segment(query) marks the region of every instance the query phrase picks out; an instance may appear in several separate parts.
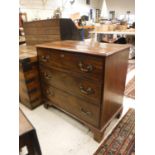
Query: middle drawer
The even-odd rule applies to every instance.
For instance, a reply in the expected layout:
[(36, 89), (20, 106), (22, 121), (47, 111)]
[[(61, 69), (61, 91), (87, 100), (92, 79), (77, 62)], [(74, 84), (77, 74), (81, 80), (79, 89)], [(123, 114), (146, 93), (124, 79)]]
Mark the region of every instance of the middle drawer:
[(40, 65), (40, 71), (41, 79), (43, 82), (60, 89), (69, 93), (75, 96), (79, 97), (88, 102), (90, 102), (94, 104), (100, 104), (101, 98), (101, 83), (99, 82), (94, 82), (91, 80), (86, 79), (78, 77), (74, 77), (74, 76), (68, 73), (64, 72), (51, 68), (50, 69), (46, 67)]
[(70, 95), (69, 94), (54, 87), (47, 86), (45, 83), (42, 88), (43, 88), (43, 90), (44, 98), (51, 102), (51, 105), (55, 105), (60, 108), (69, 113), (75, 116), (81, 120), (82, 120), (91, 124), (94, 126), (98, 127), (99, 123), (100, 111), (100, 107), (96, 106), (97, 105), (89, 104), (89, 103), (74, 96)]

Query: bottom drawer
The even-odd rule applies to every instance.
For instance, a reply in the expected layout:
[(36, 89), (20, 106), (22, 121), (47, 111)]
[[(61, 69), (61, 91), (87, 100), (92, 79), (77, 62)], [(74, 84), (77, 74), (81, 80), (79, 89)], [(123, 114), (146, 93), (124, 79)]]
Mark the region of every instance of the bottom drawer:
[(44, 97), (51, 101), (52, 103), (53, 104), (58, 106), (59, 107), (81, 119), (94, 126), (98, 127), (99, 121), (99, 114), (100, 112), (99, 107), (96, 106), (86, 102), (85, 101), (73, 96), (58, 89), (50, 86), (45, 86), (44, 84), (43, 89), (43, 91)]

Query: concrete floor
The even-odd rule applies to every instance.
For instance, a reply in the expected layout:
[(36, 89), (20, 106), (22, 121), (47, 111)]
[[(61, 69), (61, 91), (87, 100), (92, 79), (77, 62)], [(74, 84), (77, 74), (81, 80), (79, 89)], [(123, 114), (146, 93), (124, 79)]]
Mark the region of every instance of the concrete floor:
[[(24, 105), (20, 104), (20, 107), (31, 122), (36, 129), (41, 148), (43, 155), (91, 155), (95, 152), (99, 145), (93, 138), (93, 133), (86, 127), (82, 124), (66, 114), (54, 108), (45, 109), (42, 105), (32, 111), (25, 107)], [(133, 107), (134, 109), (135, 102), (134, 104), (134, 100), (128, 98), (124, 98), (124, 108), (122, 116), (123, 116), (126, 111), (127, 111), (129, 107)], [(114, 119), (111, 123), (110, 125), (107, 129), (105, 134), (105, 138), (111, 131), (119, 121), (118, 119)]]
[[(86, 127), (82, 124), (66, 114), (54, 108), (45, 109), (42, 105), (32, 111), (25, 107), (24, 105), (20, 104), (20, 107), (31, 122), (36, 129), (39, 141), (43, 155), (93, 155), (93, 154), (97, 149), (100, 144), (96, 142), (93, 138), (93, 133)], [(130, 107), (135, 108), (135, 100), (133, 100), (129, 98), (124, 97), (124, 101), (123, 102), (124, 108), (123, 113), (121, 117), (123, 117), (123, 116)], [(104, 141), (104, 140), (116, 125), (120, 119), (114, 119), (106, 130), (104, 139), (100, 142)], [(128, 74), (126, 82), (127, 81), (129, 81), (134, 75), (134, 70)]]

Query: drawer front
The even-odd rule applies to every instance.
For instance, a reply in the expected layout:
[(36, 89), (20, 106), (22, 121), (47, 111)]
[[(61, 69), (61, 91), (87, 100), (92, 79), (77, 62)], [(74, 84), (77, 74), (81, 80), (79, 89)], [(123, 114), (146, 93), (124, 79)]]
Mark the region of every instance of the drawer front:
[(60, 89), (66, 91), (71, 94), (81, 98), (89, 102), (96, 104), (100, 104), (101, 96), (101, 85), (99, 82), (95, 82), (95, 83), (91, 80), (84, 79), (80, 78), (76, 78), (67, 73), (56, 70), (51, 68), (49, 69), (45, 67), (41, 67), (40, 65), (40, 72), (42, 81), (47, 83), (50, 84), (50, 85)]
[(63, 51), (56, 50), (50, 49), (41, 49), (39, 48), (38, 50), (39, 62), (50, 67), (55, 67), (64, 69), (69, 70), (74, 72), (78, 72), (82, 76), (87, 76), (87, 77), (92, 79), (101, 80), (102, 74), (102, 70), (103, 62), (102, 58), (88, 55), (83, 54), (71, 53)]
[(51, 87), (44, 85), (43, 90), (44, 97), (51, 101), (52, 103), (53, 104), (57, 106), (74, 115), (80, 119), (81, 119), (93, 125), (94, 126), (98, 127), (99, 121), (99, 114), (100, 112), (99, 107), (96, 106), (92, 104), (86, 102), (64, 92), (57, 89), (53, 87)]

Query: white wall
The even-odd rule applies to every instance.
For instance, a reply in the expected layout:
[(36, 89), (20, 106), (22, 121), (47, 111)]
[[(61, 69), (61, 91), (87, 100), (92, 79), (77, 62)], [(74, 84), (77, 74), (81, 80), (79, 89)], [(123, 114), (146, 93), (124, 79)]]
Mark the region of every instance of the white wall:
[[(127, 11), (131, 11), (131, 14), (135, 14), (135, 0), (106, 0), (108, 10), (111, 11), (115, 11), (116, 17), (117, 17), (124, 14), (125, 15)], [(98, 2), (99, 6), (97, 6), (101, 9), (102, 4), (103, 0), (99, 0), (99, 4)]]
[[(20, 0), (20, 8), (21, 12), (26, 12), (28, 17), (28, 20), (32, 20), (36, 18), (43, 19), (51, 18), (53, 16), (53, 12), (57, 7), (61, 7), (62, 9), (62, 5), (65, 4), (63, 10), (62, 18), (63, 17), (70, 17), (70, 14), (78, 12), (80, 12), (81, 15), (88, 15), (91, 8), (93, 9), (98, 8), (99, 4), (99, 0), (90, 0), (90, 5), (88, 5), (86, 4), (86, 0), (75, 0), (75, 2), (72, 6), (69, 2), (69, 0)], [(95, 17), (95, 13), (94, 11), (94, 15)]]
[[(69, 2), (69, 0), (20, 0), (20, 8), (22, 12), (26, 12), (28, 16), (28, 20), (32, 20), (36, 18), (43, 19), (51, 18), (53, 16), (53, 12), (57, 7), (61, 7), (62, 9), (62, 4), (66, 3), (65, 4), (65, 9), (64, 7), (63, 11), (62, 17), (70, 17), (70, 14), (78, 12), (80, 12), (81, 15), (88, 15), (89, 11), (92, 7), (92, 9), (100, 8), (101, 10), (102, 2), (104, 0), (90, 0), (90, 5), (86, 5), (86, 0), (75, 0), (75, 2), (72, 6)], [(106, 0), (107, 6), (109, 11), (111, 11), (115, 10), (116, 17), (117, 17), (123, 14), (125, 15), (126, 13), (126, 11), (131, 11), (131, 15), (135, 13), (135, 0)], [(95, 18), (95, 10), (93, 14)]]

